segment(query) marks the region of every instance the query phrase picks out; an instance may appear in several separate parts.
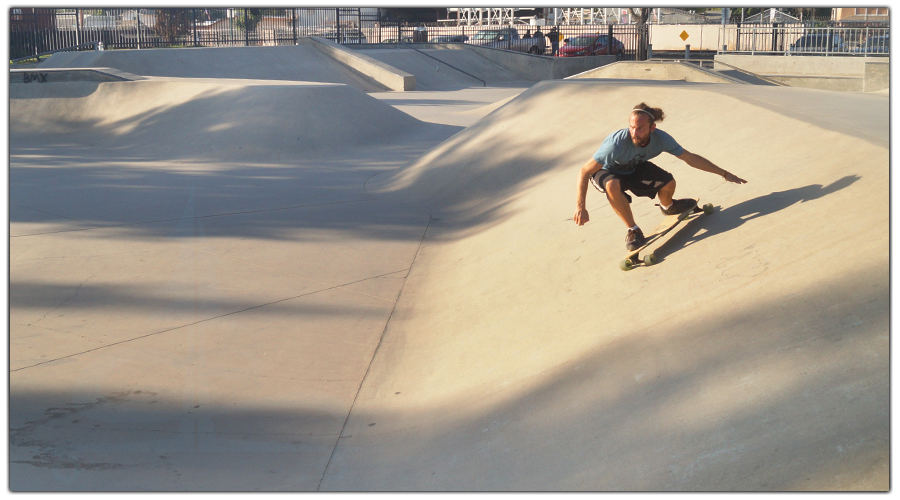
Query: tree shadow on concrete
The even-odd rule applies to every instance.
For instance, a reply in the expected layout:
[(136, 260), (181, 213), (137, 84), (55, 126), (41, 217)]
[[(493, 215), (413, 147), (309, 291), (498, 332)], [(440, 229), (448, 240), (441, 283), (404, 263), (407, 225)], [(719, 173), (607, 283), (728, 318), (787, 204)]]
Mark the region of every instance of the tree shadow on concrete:
[[(876, 269), (800, 296), (763, 301), (751, 308), (709, 311), (705, 318), (628, 332), (536, 375), (536, 380), (491, 379), (507, 389), (460, 395), (438, 407), (413, 407), (400, 414), (389, 410), (356, 408), (343, 434), (340, 429), (346, 414), (336, 410), (340, 403), (317, 405), (289, 398), (273, 410), (254, 406), (254, 387), (275, 374), (258, 373), (245, 381), (233, 402), (204, 402), (218, 392), (215, 385), (179, 387), (157, 378), (153, 360), (121, 359), (116, 362), (131, 375), (94, 390), (33, 390), (11, 383), (10, 430), (11, 489), (16, 490), (276, 490), (315, 490), (324, 474), (323, 491), (771, 491), (857, 489), (883, 490), (888, 487), (889, 429), (888, 282)], [(78, 379), (90, 380), (102, 363), (92, 362), (53, 367)], [(195, 377), (244, 367), (171, 365), (170, 370)], [(394, 394), (396, 389), (373, 377), (362, 393)], [(284, 379), (285, 394), (296, 391), (301, 380)], [(302, 378), (303, 368), (295, 367), (293, 376)], [(272, 474), (256, 473), (260, 463)], [(404, 391), (404, 398), (427, 397)], [(560, 342), (572, 332), (557, 332)], [(523, 382), (532, 388), (517, 392)], [(35, 475), (41, 470), (59, 473)]]

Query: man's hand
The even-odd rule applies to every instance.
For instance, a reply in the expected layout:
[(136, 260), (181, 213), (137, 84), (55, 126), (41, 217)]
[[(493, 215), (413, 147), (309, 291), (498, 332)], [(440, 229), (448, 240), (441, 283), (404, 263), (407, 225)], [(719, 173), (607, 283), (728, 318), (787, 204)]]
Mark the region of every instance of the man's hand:
[(581, 169), (578, 176), (577, 186), (576, 209), (574, 220), (577, 225), (581, 226), (589, 221), (588, 211), (584, 208), (589, 181), (590, 177), (601, 169), (604, 166), (591, 158)]
[(589, 215), (587, 210), (583, 208), (580, 208), (575, 211), (574, 220), (577, 225), (580, 226), (584, 225), (585, 223), (589, 221)]
[(678, 158), (684, 161), (689, 165), (700, 170), (720, 175), (727, 181), (739, 184), (745, 184), (747, 181), (728, 172), (714, 164), (705, 158), (685, 150)]
[(747, 181), (730, 173), (731, 172), (726, 172), (723, 176), (723, 177), (726, 181), (741, 184), (747, 183)]

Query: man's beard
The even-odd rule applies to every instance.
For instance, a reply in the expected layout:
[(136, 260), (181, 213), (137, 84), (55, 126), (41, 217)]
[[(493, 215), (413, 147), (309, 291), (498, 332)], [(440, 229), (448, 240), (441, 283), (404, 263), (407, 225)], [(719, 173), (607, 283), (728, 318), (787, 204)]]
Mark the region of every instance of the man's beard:
[(640, 147), (645, 147), (649, 144), (650, 138), (649, 134), (644, 140), (643, 142), (639, 142), (636, 138), (632, 136), (632, 141), (635, 146)]

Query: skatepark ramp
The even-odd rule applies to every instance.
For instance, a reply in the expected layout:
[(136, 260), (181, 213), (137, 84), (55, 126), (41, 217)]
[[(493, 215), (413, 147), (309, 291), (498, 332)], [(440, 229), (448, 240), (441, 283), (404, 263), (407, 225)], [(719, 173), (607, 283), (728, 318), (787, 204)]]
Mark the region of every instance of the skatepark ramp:
[[(570, 80), (540, 83), (400, 171), (371, 178), (366, 190), (429, 209), (433, 220), (321, 485), (326, 490), (563, 490), (700, 491), (888, 489), (889, 471), (889, 154), (887, 96), (849, 95), (782, 87), (625, 81)], [(717, 212), (687, 225), (661, 249), (662, 262), (623, 273), (617, 265), (623, 256), (625, 228), (602, 196), (589, 187), (590, 223), (580, 228), (573, 223), (577, 172), (608, 133), (627, 127), (630, 109), (641, 101), (664, 109), (667, 118), (659, 126), (689, 150), (750, 181), (744, 185), (731, 184), (665, 154), (653, 160), (676, 176), (679, 195), (715, 205)], [(649, 199), (637, 198), (632, 205), (639, 225), (652, 228), (662, 215)]]
[[(677, 61), (641, 61), (637, 62), (621, 61), (567, 77), (571, 79), (592, 78), (636, 79), (659, 80), (668, 80), (709, 83), (745, 84), (749, 81), (706, 69), (694, 64)], [(756, 84), (773, 85), (772, 83), (757, 80)]]
[[(171, 68), (142, 54), (155, 75), (90, 54), (57, 55), (147, 76), (144, 81), (11, 83), (10, 90), (10, 490), (27, 490), (656, 491), (888, 490), (889, 484), (890, 140), (888, 95), (840, 93), (799, 88), (625, 79), (559, 79), (535, 84), (466, 128), (424, 123), (374, 98), (325, 63), (307, 71), (273, 66), (270, 80), (252, 78), (264, 64), (228, 72), (210, 57), (205, 69), (193, 67), (197, 49), (169, 50)], [(653, 161), (677, 178), (677, 197), (697, 197), (717, 210), (683, 226), (657, 253), (658, 264), (622, 272), (625, 226), (593, 188), (586, 199), (591, 222), (574, 225), (576, 174), (609, 133), (627, 127), (629, 112), (640, 101), (665, 110), (660, 126), (687, 149), (748, 180), (744, 185), (730, 184), (664, 153)], [(651, 200), (636, 197), (632, 206), (639, 225), (652, 228), (662, 216)], [(467, 89), (456, 96), (503, 89)]]
[(293, 81), (346, 84), (367, 92), (387, 90), (385, 86), (326, 55), (311, 44), (285, 46), (157, 49), (74, 52), (62, 52), (55, 54), (36, 67), (41, 68), (84, 68), (107, 67), (145, 76), (192, 78), (216, 78)]
[(350, 86), (342, 84), (253, 80), (152, 78), (146, 80), (104, 83), (84, 81), (54, 84), (14, 84), (10, 86), (11, 137), (13, 141), (27, 141), (39, 135), (42, 141), (89, 143), (98, 148), (111, 148), (124, 154), (175, 157), (217, 158), (221, 160), (285, 161), (342, 149), (384, 144), (423, 130), (440, 126), (428, 126)]

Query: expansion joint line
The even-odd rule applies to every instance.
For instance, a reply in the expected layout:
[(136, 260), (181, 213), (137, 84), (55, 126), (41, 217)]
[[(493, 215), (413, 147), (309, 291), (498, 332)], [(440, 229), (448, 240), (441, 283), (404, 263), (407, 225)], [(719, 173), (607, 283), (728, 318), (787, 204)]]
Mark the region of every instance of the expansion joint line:
[(320, 491), (328, 470), (332, 462), (340, 440), (343, 436), (350, 417), (353, 412), (362, 389), (369, 376), (374, 361), (380, 349), (389, 326), (406, 285), (406, 281), (410, 275), (423, 245), (426, 236), (434, 217), (429, 211), (429, 220), (408, 270), (403, 285), (399, 291), (388, 319), (386, 320), (384, 328), (362, 379), (346, 416), (344, 422), (335, 442), (330, 456), (318, 485), (316, 491)]
[(113, 343), (64, 356), (11, 370), (10, 373), (32, 368), (46, 364), (108, 348), (132, 342), (153, 336), (174, 331), (253, 310), (297, 299), (340, 288), (357, 283), (386, 276), (397, 273), (399, 271), (394, 271), (377, 276), (374, 276), (336, 285), (322, 289), (250, 307), (244, 309), (206, 318), (190, 323), (169, 328)]

